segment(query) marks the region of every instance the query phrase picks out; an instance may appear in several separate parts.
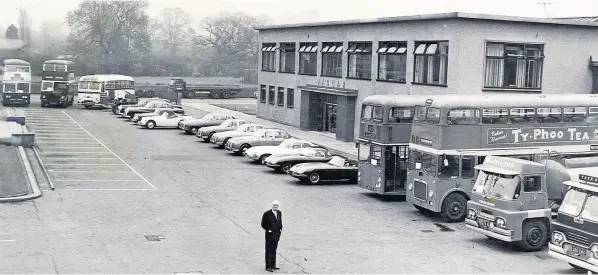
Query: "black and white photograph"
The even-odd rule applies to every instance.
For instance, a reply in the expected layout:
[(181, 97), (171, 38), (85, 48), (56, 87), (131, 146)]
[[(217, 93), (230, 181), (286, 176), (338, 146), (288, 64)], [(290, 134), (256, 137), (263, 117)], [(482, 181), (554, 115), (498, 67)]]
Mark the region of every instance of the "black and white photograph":
[(598, 274), (598, 2), (594, 0), (375, 0), (367, 2), (343, 0), (0, 0), (0, 274), (594, 274)]

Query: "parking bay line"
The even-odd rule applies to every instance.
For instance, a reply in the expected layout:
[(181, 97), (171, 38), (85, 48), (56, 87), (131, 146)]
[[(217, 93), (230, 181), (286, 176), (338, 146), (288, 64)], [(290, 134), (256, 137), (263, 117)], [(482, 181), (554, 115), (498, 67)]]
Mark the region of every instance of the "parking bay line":
[(61, 163), (48, 163), (45, 165), (50, 166), (66, 166), (64, 165), (69, 166), (121, 166), (125, 164), (79, 164)]
[(52, 180), (55, 182), (144, 182), (144, 180)]
[(88, 131), (84, 128), (75, 120), (69, 115), (64, 111), (61, 111), (75, 123), (83, 130), (89, 134), (94, 139), (106, 149), (110, 152), (116, 157), (124, 164), (130, 169), (145, 182), (149, 185), (155, 190), (157, 190), (157, 188), (146, 179), (121, 158), (106, 146)]

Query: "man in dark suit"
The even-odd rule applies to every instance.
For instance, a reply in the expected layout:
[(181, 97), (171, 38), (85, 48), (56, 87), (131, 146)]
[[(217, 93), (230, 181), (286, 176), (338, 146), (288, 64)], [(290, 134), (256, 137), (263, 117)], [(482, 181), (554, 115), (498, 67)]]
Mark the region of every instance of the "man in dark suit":
[(262, 217), (261, 225), (265, 232), (265, 247), (266, 253), (265, 257), (266, 265), (266, 271), (272, 272), (279, 269), (276, 265), (276, 252), (282, 229), (282, 214), (280, 210), (278, 210), (279, 204), (276, 200), (272, 204), (272, 209), (265, 212)]

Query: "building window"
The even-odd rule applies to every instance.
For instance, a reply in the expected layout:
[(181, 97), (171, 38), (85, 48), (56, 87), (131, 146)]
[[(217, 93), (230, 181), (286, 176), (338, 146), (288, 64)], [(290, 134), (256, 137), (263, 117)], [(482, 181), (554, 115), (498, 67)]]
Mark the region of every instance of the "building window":
[(274, 43), (264, 43), (263, 42), (261, 51), (262, 53), (262, 71), (270, 71), (274, 72), (275, 70), (275, 62), (276, 44)]
[(300, 43), (299, 54), (299, 74), (312, 75), (317, 75), (317, 54), (318, 48), (317, 43)]
[(486, 50), (485, 79), (484, 88), (502, 88), (525, 89), (541, 89), (541, 81), (543, 62), (544, 57), (543, 52), (543, 45), (521, 44), (495, 43), (486, 43)]
[(266, 85), (260, 85), (260, 102), (262, 103), (266, 103)]
[(280, 59), (279, 70), (280, 72), (289, 73), (294, 73), (295, 71), (295, 63), (296, 47), (295, 43), (281, 43), (280, 46)]
[(278, 107), (279, 106), (284, 106), (284, 94), (285, 88), (283, 87), (278, 87), (277, 100)]
[(323, 76), (338, 77), (342, 77), (342, 54), (343, 48), (342, 43), (323, 43), (322, 54), (322, 70), (321, 75)]
[(378, 55), (378, 79), (381, 80), (399, 82), (406, 82), (407, 50), (407, 42), (380, 42), (379, 47), (377, 51)]
[(268, 103), (272, 105), (274, 105), (275, 101), (275, 86), (269, 86), (268, 95)]
[(447, 85), (448, 46), (448, 42), (416, 42), (414, 52), (415, 60), (414, 79), (414, 83), (428, 84), (443, 85)]
[(293, 108), (294, 106), (294, 89), (290, 88), (288, 88), (287, 91), (287, 107), (289, 108)]
[(371, 75), (372, 43), (370, 42), (349, 42), (349, 46), (347, 50), (348, 56), (348, 77), (352, 78), (365, 79), (371, 79)]

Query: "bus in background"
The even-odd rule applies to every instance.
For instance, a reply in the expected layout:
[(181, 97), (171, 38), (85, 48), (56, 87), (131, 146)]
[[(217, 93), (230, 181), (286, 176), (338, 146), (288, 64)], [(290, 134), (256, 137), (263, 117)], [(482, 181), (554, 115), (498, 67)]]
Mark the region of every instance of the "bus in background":
[(75, 83), (75, 66), (72, 61), (64, 60), (49, 60), (44, 62), (42, 69), (42, 82), (40, 99), (42, 107), (51, 106), (59, 106), (64, 108), (73, 104), (74, 98), (77, 92), (77, 87)]
[(448, 222), (463, 221), (466, 215), (466, 204), (477, 175), (474, 166), (482, 163), (486, 155), (505, 156), (535, 161), (550, 157), (550, 152), (558, 152), (559, 157), (566, 158), (598, 155), (598, 124), (598, 97), (591, 95), (515, 95), (482, 97), (444, 96), (426, 100), (426, 104), (417, 106), (411, 133), (407, 201), (420, 210), (440, 213), (443, 219)]
[(135, 95), (134, 84), (134, 79), (129, 76), (111, 74), (105, 75), (101, 75), (92, 75), (84, 76), (79, 79), (78, 90), (78, 104), (84, 106), (85, 108), (98, 107), (110, 108), (113, 100), (120, 98), (125, 98), (126, 95)]
[(383, 195), (405, 195), (406, 190), (405, 183), (407, 179), (408, 149), (410, 138), (412, 122), (416, 105), (422, 105), (427, 97), (422, 96), (398, 95), (374, 95), (363, 99), (358, 144), (357, 142), (359, 167), (358, 178), (358, 187)]
[(30, 63), (19, 59), (5, 59), (3, 68), (2, 89), (2, 105), (30, 105), (31, 83), (31, 68)]

